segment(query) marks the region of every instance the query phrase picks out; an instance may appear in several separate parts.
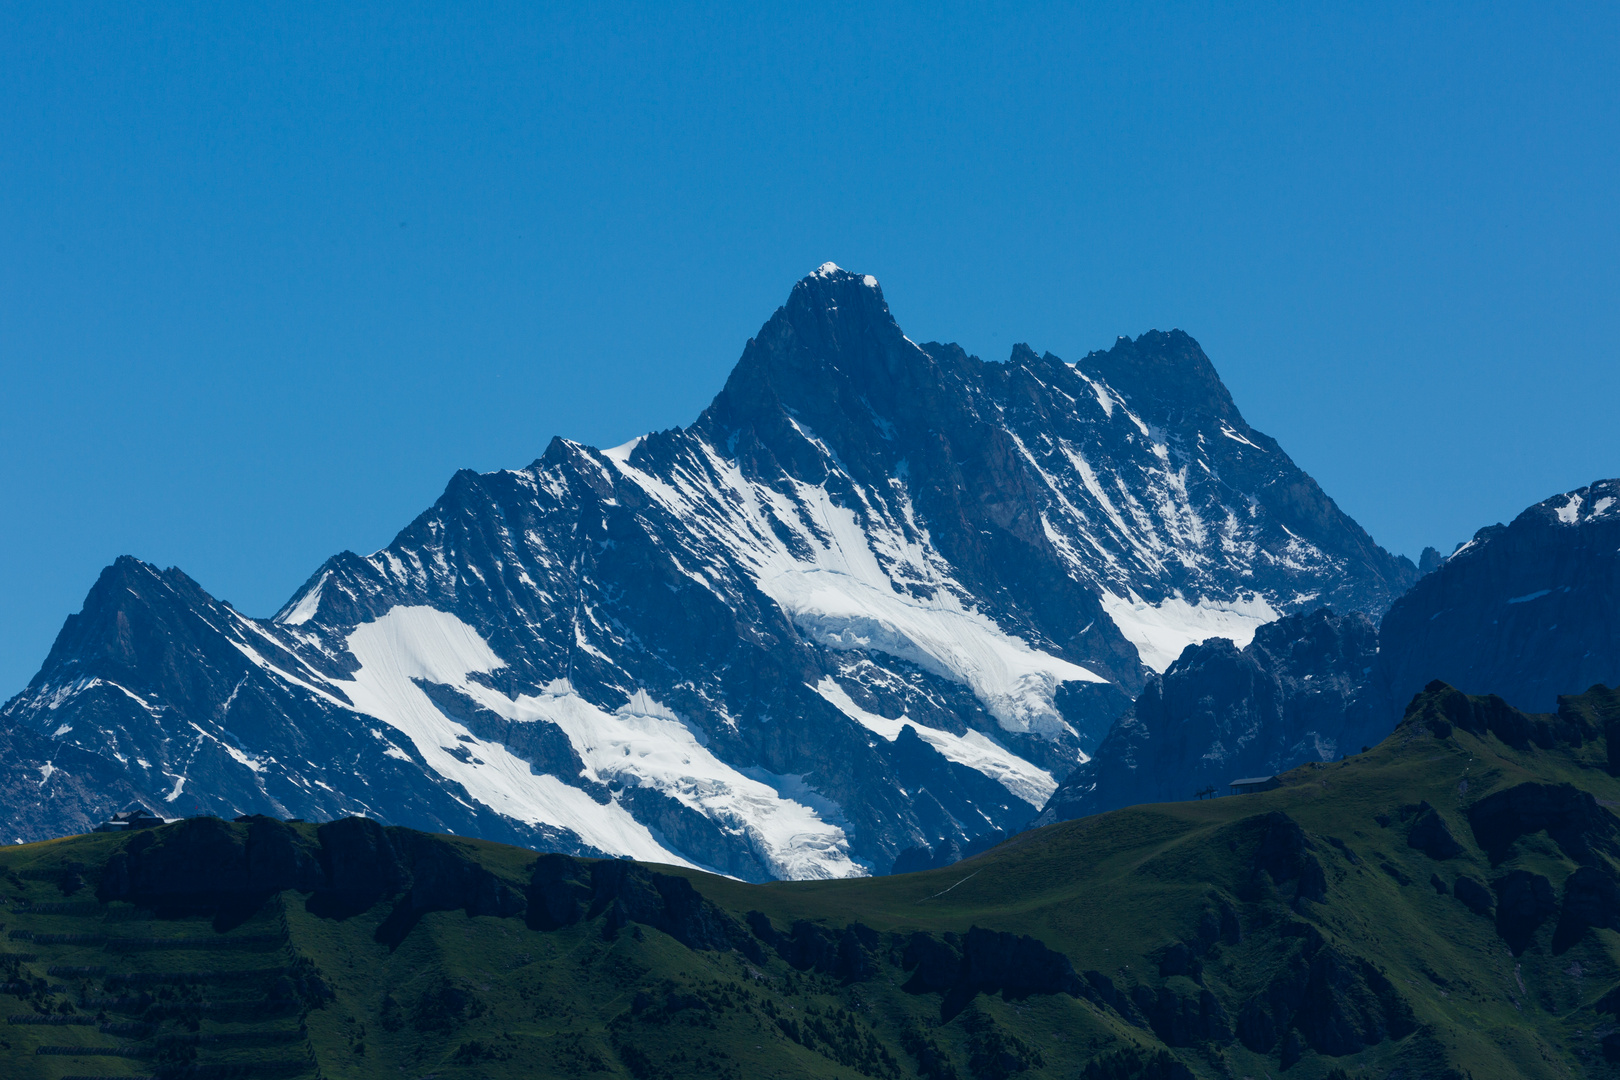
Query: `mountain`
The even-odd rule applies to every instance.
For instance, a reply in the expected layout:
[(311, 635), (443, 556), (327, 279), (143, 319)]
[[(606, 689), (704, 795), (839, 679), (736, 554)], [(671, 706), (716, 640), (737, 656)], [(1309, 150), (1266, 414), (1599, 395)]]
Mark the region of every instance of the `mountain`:
[(1138, 1080), (1232, 1077), (1609, 1077), (1620, 1057), (1620, 821), (1608, 807), (1620, 802), (1620, 694), (1605, 689), (1559, 700), (1557, 714), (1533, 715), (1435, 683), (1377, 749), (1330, 765), (1292, 770), (1271, 793), (1131, 808), (1035, 830), (949, 869), (861, 880), (751, 884), (677, 867), (565, 856), (347, 819), (321, 824), (199, 818), (129, 835), (104, 834), (0, 849), (9, 902), (7, 952), (0, 953), (1, 1071), (20, 1080), (118, 1072), (162, 1077), (569, 1077), (821, 1077)]
[(1551, 709), (1559, 692), (1599, 684), (1620, 684), (1620, 479), (1609, 479), (1551, 497), (1524, 510), (1509, 524), (1483, 528), (1401, 598), (1385, 615), (1380, 632), (1388, 646), (1381, 654), (1378, 673), (1388, 695), (1404, 701), (1431, 679), (1442, 679), (1470, 693), (1495, 693), (1521, 709)]
[(358, 812), (396, 824), (579, 854), (613, 854), (714, 869), (751, 881), (885, 872), (907, 850), (966, 850), (1022, 827), (1137, 694), (1189, 644), (1220, 634), (1245, 644), (1259, 624), (1319, 604), (1379, 613), (1409, 584), (1415, 568), (1378, 548), (1273, 441), (1245, 423), (1203, 351), (1186, 334), (1151, 332), (1070, 364), (1019, 345), (1005, 363), (987, 363), (952, 345), (913, 343), (893, 320), (875, 279), (826, 265), (804, 279), (746, 348), (722, 390), (695, 423), (603, 451), (557, 438), (527, 469), (454, 475), (442, 497), (378, 553), (335, 555), (270, 620), (243, 617), (183, 575), (125, 558), (106, 570), (27, 688), (0, 710), (5, 729), (50, 739), (33, 784), (14, 788), (0, 812), (18, 837), (55, 836), (124, 804), (127, 796), (69, 784), (67, 749), (94, 756), (157, 810), (230, 816), (251, 810), (320, 821)]
[(1440, 679), (1474, 693), (1494, 693), (1520, 708), (1551, 709), (1559, 688), (1620, 684), (1620, 480), (1606, 480), (1544, 500), (1521, 513), (1512, 524), (1486, 527), (1444, 561), (1428, 548), (1423, 561), (1429, 572), (1390, 607), (1377, 631), (1363, 615), (1293, 615), (1259, 629), (1244, 650), (1217, 638), (1189, 648), (1162, 676), (1153, 678), (1088, 761), (1063, 780), (1037, 821), (1063, 820), (1135, 803), (1185, 798), (1212, 785), (1218, 790), (1240, 776), (1266, 776), (1309, 761), (1328, 761), (1379, 740), (1399, 719), (1403, 706), (1430, 681)]
[(1230, 640), (1216, 638), (1188, 648), (1164, 674), (1153, 679), (1109, 733), (1093, 757), (1069, 774), (1036, 821), (1040, 825), (1136, 804), (1192, 798), (1198, 792), (1225, 794), (1232, 779), (1270, 776), (1312, 761), (1332, 761), (1381, 740), (1393, 726), (1369, 689), (1368, 675), (1378, 656), (1378, 633), (1370, 618), (1357, 612), (1342, 617), (1320, 608), (1311, 614), (1295, 614), (1259, 628), (1250, 644), (1240, 651)]

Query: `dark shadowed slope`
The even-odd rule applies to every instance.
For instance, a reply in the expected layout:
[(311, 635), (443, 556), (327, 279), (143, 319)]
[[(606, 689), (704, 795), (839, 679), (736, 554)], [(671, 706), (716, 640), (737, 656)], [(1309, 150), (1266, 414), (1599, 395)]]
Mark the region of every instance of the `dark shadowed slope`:
[(1404, 700), (1431, 679), (1441, 678), (1472, 693), (1496, 693), (1522, 709), (1551, 709), (1559, 693), (1599, 683), (1620, 684), (1620, 480), (1606, 480), (1550, 498), (1525, 510), (1508, 525), (1485, 527), (1391, 608), (1381, 626), (1386, 647), (1380, 657), (1379, 676), (1391, 698)]

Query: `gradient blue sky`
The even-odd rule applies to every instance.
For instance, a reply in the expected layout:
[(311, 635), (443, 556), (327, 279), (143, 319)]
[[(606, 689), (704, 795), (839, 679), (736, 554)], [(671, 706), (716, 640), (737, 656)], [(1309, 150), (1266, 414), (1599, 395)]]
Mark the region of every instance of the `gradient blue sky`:
[(454, 469), (524, 466), (558, 433), (601, 446), (693, 419), (795, 280), (826, 259), (877, 277), (912, 338), (950, 340), (998, 361), (1020, 340), (1072, 359), (1123, 334), (1180, 326), (1201, 340), (1251, 423), (1270, 434), (1385, 546), (1416, 557), (1554, 493), (1620, 472), (1620, 358), (1614, 325), (1620, 272), (1620, 9), (1612, 5), (676, 5), (167, 5), (55, 4), (0, 7), (0, 699), (23, 686), (103, 565), (122, 553), (181, 568), (249, 614), (269, 614), (332, 552), (375, 550), (435, 498)]

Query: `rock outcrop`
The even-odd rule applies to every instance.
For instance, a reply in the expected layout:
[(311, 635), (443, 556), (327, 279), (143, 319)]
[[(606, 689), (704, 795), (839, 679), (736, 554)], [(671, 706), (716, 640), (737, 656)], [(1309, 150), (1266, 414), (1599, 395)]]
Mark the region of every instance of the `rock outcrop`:
[(1188, 647), (1163, 675), (1154, 677), (1089, 760), (1069, 775), (1036, 820), (1040, 825), (1138, 803), (1189, 799), (1200, 793), (1224, 795), (1231, 779), (1272, 775), (1309, 760), (1331, 760), (1387, 735), (1381, 702), (1368, 692), (1367, 678), (1378, 652), (1378, 635), (1371, 620), (1358, 612), (1340, 616), (1323, 608), (1308, 614), (1295, 614), (1257, 629), (1253, 641), (1241, 651), (1223, 637)]

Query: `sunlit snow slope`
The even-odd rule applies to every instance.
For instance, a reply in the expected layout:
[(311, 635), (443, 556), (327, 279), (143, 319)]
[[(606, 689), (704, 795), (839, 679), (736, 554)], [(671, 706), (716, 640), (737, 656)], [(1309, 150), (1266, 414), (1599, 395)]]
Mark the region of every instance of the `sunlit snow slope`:
[[(29, 688), (5, 707), (6, 722), (105, 770), (170, 813), (259, 811), (321, 819), (346, 812), (557, 849), (691, 864), (754, 880), (885, 872), (907, 848), (979, 842), (1027, 823), (1145, 683), (1190, 645), (1217, 634), (1245, 644), (1262, 622), (1311, 606), (1382, 611), (1412, 572), (1373, 544), (1269, 438), (1247, 426), (1192, 338), (1154, 332), (1070, 364), (1019, 345), (1006, 363), (986, 363), (954, 346), (913, 343), (892, 320), (875, 279), (825, 265), (803, 280), (747, 347), (719, 396), (695, 423), (604, 451), (558, 439), (525, 470), (456, 474), (441, 499), (378, 553), (331, 558), (272, 620), (244, 619), (180, 574), (124, 559), (105, 573)], [(54, 760), (40, 762), (39, 835), (100, 811)]]

